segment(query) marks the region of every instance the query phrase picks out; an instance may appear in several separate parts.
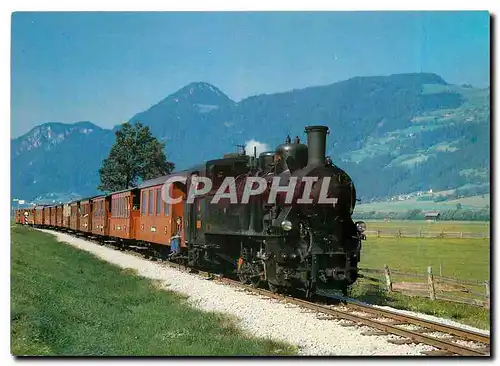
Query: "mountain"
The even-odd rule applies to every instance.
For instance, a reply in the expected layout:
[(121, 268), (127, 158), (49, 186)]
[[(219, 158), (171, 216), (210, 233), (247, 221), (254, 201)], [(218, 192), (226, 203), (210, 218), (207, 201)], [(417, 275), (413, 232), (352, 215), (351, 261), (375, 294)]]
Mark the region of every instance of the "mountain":
[[(168, 159), (176, 163), (177, 167), (183, 168), (211, 158), (207, 153), (218, 155), (235, 150), (230, 142), (239, 143), (227, 138), (233, 134), (229, 125), (225, 124), (225, 116), (233, 114), (238, 105), (217, 88), (207, 83), (199, 82), (190, 84), (164, 99), (150, 108), (133, 116), (128, 122), (140, 122), (150, 127), (154, 135), (167, 145)], [(212, 135), (221, 145), (215, 147), (212, 139), (206, 139)], [(221, 150), (221, 146), (226, 148)]]
[[(397, 194), (430, 189), (441, 190), (468, 185), (483, 185), (489, 183), (490, 145), (490, 90), (449, 84), (436, 74), (417, 73), (370, 77), (357, 77), (329, 85), (313, 87), (280, 93), (253, 96), (236, 103), (214, 86), (204, 82), (192, 83), (165, 98), (150, 108), (133, 116), (129, 121), (138, 121), (150, 127), (154, 135), (166, 143), (167, 158), (180, 169), (235, 151), (235, 144), (243, 144), (253, 139), (273, 147), (283, 142), (287, 134), (304, 138), (304, 125), (323, 124), (330, 126), (327, 149), (335, 164), (346, 170), (354, 180), (359, 195), (364, 202)], [(73, 125), (45, 124), (12, 141), (13, 192), (24, 197), (34, 197), (53, 192), (88, 194), (98, 183), (98, 170), (114, 139), (113, 131), (102, 129), (92, 124), (82, 122)], [(85, 159), (81, 159), (81, 148), (92, 146)], [(69, 179), (52, 181), (54, 172)], [(35, 161), (40, 165), (35, 171), (32, 166)], [(76, 157), (78, 163), (71, 163), (71, 157)], [(51, 127), (50, 137), (46, 130), (47, 126)], [(64, 163), (56, 158), (64, 155)]]
[(37, 199), (46, 202), (67, 200), (81, 195), (89, 195), (95, 193), (96, 183), (99, 179), (98, 173), (102, 160), (106, 158), (114, 139), (114, 133), (110, 130), (101, 128), (90, 122), (79, 122), (74, 124), (52, 123), (45, 123), (34, 128), (26, 134), (11, 141), (11, 196), (29, 200)]

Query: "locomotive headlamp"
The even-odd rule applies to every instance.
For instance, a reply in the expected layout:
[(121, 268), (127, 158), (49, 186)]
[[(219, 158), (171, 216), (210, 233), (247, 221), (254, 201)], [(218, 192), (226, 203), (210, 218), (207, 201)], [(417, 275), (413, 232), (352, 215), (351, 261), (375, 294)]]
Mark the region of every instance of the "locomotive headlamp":
[(292, 229), (292, 225), (291, 221), (287, 220), (284, 220), (281, 224), (281, 228), (285, 231), (290, 231)]
[(362, 232), (366, 231), (366, 223), (362, 221), (359, 221), (355, 223), (357, 229), (360, 233), (364, 233)]

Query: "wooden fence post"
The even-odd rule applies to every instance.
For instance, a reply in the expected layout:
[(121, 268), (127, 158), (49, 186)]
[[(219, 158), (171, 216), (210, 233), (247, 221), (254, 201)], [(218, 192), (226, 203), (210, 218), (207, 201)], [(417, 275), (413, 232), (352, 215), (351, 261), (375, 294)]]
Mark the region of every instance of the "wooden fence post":
[(392, 292), (392, 282), (389, 268), (387, 264), (384, 265), (384, 270), (386, 281), (387, 290), (388, 292)]
[(460, 234), (460, 238), (464, 239), (463, 238), (463, 231), (461, 231)]
[(432, 272), (432, 268), (433, 267), (429, 266), (427, 268), (428, 279), (429, 291), (430, 298), (431, 300), (435, 300), (435, 290), (433, 276)]
[(380, 238), (380, 230), (377, 230), (377, 237)]
[(490, 290), (489, 281), (485, 281), (485, 307), (489, 309), (490, 307)]

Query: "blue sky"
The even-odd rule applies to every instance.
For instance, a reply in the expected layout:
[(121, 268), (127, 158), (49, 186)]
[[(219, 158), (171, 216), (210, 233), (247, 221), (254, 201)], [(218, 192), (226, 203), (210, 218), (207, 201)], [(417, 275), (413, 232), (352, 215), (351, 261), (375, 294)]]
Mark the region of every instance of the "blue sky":
[(11, 92), (11, 137), (17, 137), (42, 122), (71, 122), (89, 120), (103, 127), (111, 127), (126, 120), (192, 81), (205, 81), (215, 85), (236, 102), (248, 96), (332, 83), (355, 76), (382, 75), (409, 72), (435, 72), (451, 83), (468, 83), (482, 87), (489, 85), (489, 14), (485, 12), (367, 12), (221, 13), (97, 13), (24, 13), (12, 15)]

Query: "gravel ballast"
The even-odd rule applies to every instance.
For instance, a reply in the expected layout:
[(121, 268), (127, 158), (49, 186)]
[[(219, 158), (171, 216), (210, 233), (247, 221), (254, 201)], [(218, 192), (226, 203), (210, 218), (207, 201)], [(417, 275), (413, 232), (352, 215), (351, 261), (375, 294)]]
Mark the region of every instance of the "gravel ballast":
[(87, 251), (108, 262), (123, 268), (135, 269), (140, 276), (160, 281), (160, 285), (165, 289), (185, 294), (189, 297), (188, 302), (193, 306), (202, 310), (228, 313), (238, 318), (242, 329), (251, 335), (283, 341), (297, 346), (301, 355), (420, 355), (422, 351), (434, 350), (434, 348), (426, 345), (397, 345), (386, 342), (390, 339), (402, 339), (394, 335), (378, 336), (364, 336), (360, 333), (371, 329), (367, 327), (343, 327), (340, 320), (319, 320), (315, 313), (308, 312), (304, 309), (260, 296), (247, 293), (235, 287), (203, 279), (196, 275), (190, 274), (165, 265), (112, 249), (63, 233), (46, 230), (40, 230), (54, 235), (61, 241), (83, 250)]

